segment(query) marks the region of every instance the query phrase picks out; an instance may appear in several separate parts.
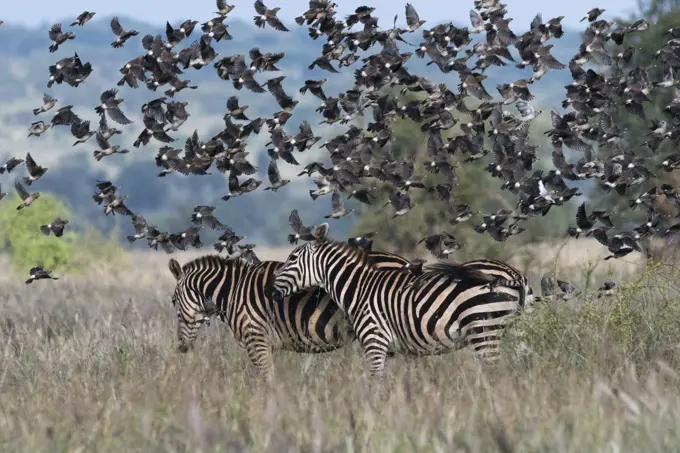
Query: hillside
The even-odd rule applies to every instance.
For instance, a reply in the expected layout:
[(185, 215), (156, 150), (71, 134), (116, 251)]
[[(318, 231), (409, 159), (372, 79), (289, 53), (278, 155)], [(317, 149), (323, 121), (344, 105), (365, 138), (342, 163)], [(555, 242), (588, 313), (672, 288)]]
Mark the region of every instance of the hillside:
[[(136, 150), (131, 144), (142, 130), (140, 105), (163, 94), (140, 88), (121, 87), (122, 109), (135, 123), (125, 127), (120, 144), (130, 149), (131, 153), (95, 162), (92, 158), (94, 141), (72, 148), (73, 139), (67, 128), (59, 127), (39, 137), (26, 138), (28, 125), (39, 119), (49, 121), (54, 111), (35, 117), (31, 110), (41, 105), (42, 93), (47, 92), (59, 99), (59, 106), (72, 105), (79, 116), (96, 124), (98, 117), (93, 110), (102, 91), (114, 87), (120, 77), (119, 70), (126, 62), (142, 53), (141, 40), (142, 35), (164, 33), (163, 28), (120, 16), (120, 21), (126, 29), (137, 29), (141, 35), (132, 39), (121, 50), (110, 47), (113, 36), (109, 27), (110, 17), (99, 18), (76, 30), (76, 39), (65, 44), (54, 55), (48, 52), (47, 28), (33, 29), (6, 23), (0, 28), (0, 57), (5, 63), (0, 69), (0, 159), (32, 153), (38, 163), (51, 169), (40, 182), (40, 190), (55, 192), (67, 200), (77, 217), (74, 224), (91, 223), (103, 230), (109, 230), (119, 221), (125, 232), (129, 230), (128, 221), (103, 216), (91, 197), (96, 179), (110, 179), (122, 187), (121, 193), (129, 196), (129, 206), (167, 229), (184, 228), (192, 206), (199, 204), (216, 204), (221, 220), (254, 241), (277, 245), (286, 237), (278, 231), (293, 206), (304, 210), (303, 220), (315, 222), (330, 209), (330, 203), (322, 202), (312, 204), (305, 187), (311, 182), (300, 179), (275, 195), (261, 190), (225, 203), (219, 199), (227, 192), (227, 177), (216, 172), (208, 177), (171, 175), (163, 179), (154, 177), (158, 172), (153, 160), (159, 146), (155, 142)], [(311, 41), (305, 28), (296, 28), (289, 34), (261, 30), (241, 20), (231, 20), (228, 27), (233, 40), (213, 44), (220, 58), (235, 54), (247, 55), (249, 48), (258, 47), (264, 52), (285, 52), (286, 56), (280, 64), (287, 92), (301, 101), (286, 129), (294, 132), (301, 120), (309, 120), (318, 135), (328, 136), (331, 131), (318, 126), (319, 118), (314, 111), (319, 101), (311, 96), (300, 96), (298, 90), (306, 79), (329, 78), (324, 90), (331, 96), (347, 89), (352, 82), (352, 70), (335, 75), (316, 69), (310, 72), (306, 67), (320, 51), (322, 41)], [(185, 138), (197, 129), (202, 139), (208, 139), (222, 128), (226, 98), (238, 93), (242, 104), (250, 104), (249, 117), (269, 115), (279, 109), (269, 94), (255, 95), (244, 90), (237, 92), (230, 83), (220, 80), (211, 66), (199, 71), (189, 69), (183, 77), (200, 86), (195, 90), (186, 90), (175, 97), (189, 102), (190, 118), (176, 137), (175, 146), (182, 147)], [(93, 64), (94, 71), (85, 84), (76, 89), (64, 84), (47, 89), (48, 65), (74, 53)], [(545, 110), (558, 106), (570, 77), (567, 70), (548, 74), (532, 88), (537, 104)], [(266, 132), (250, 139), (248, 149), (252, 162), (260, 168), (259, 179), (266, 179), (267, 154), (264, 145), (268, 140)], [(411, 71), (455, 87), (459, 82), (456, 74), (442, 74), (415, 57), (407, 65)], [(491, 93), (496, 93), (495, 84), (525, 77), (528, 73), (509, 67), (488, 69), (489, 78), (485, 83)], [(556, 41), (553, 54), (565, 64), (577, 49), (579, 37), (577, 32), (567, 32), (560, 41)], [(340, 237), (356, 220), (349, 216), (334, 223), (334, 232)], [(302, 169), (281, 163), (283, 177), (293, 177)], [(313, 160), (317, 154), (313, 150), (297, 159), (302, 163)], [(261, 84), (278, 73), (257, 75)], [(5, 176), (0, 182), (6, 192), (12, 181)], [(181, 44), (176, 50), (200, 37), (198, 29), (186, 44)]]

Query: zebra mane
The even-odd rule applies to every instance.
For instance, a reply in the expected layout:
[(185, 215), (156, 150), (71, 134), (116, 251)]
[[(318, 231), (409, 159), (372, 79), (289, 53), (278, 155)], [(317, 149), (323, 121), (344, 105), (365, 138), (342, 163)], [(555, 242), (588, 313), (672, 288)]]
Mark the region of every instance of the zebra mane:
[(221, 266), (235, 264), (244, 267), (251, 265), (240, 258), (230, 260), (222, 256), (215, 254), (210, 254), (201, 256), (193, 260), (186, 262), (182, 267), (182, 271), (185, 273), (192, 270), (206, 266)]
[(341, 250), (346, 257), (351, 258), (356, 258), (357, 263), (371, 269), (377, 269), (374, 258), (370, 254), (369, 252), (362, 248), (350, 245), (350, 244), (344, 241), (339, 241), (331, 239), (327, 239), (323, 244)]
[(419, 277), (425, 280), (445, 276), (459, 281), (463, 281), (485, 283), (490, 283), (496, 280), (493, 276), (485, 273), (475, 268), (461, 264), (441, 262), (426, 265), (425, 272)]

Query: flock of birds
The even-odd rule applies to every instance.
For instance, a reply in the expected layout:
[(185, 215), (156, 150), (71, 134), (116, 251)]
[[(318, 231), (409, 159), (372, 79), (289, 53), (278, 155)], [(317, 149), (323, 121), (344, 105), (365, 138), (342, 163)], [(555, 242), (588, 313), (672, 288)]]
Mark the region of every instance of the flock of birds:
[[(680, 81), (674, 77), (680, 65), (680, 26), (666, 31), (667, 41), (655, 54), (662, 76), (654, 81), (647, 67), (628, 68), (636, 48), (626, 45), (629, 38), (650, 28), (644, 19), (624, 26), (601, 18), (602, 9), (594, 8), (582, 20), (588, 23), (578, 52), (567, 62), (559, 62), (551, 53), (554, 41), (562, 36), (561, 16), (544, 22), (539, 13), (531, 22), (528, 31), (519, 35), (512, 31), (505, 7), (499, 0), (475, 0), (468, 28), (442, 23), (428, 28), (411, 3), (405, 6), (406, 27), (380, 28), (373, 7), (361, 6), (343, 20), (336, 17), (335, 3), (327, 0), (309, 0), (309, 9), (294, 21), (308, 28), (310, 39), (322, 41), (321, 54), (310, 59), (309, 66), (333, 74), (352, 67), (355, 84), (345, 92), (325, 93), (325, 79), (306, 80), (294, 98), (283, 76), (267, 78), (286, 55), (251, 49), (248, 55), (219, 56), (213, 45), (232, 39), (226, 21), (234, 6), (218, 0), (216, 16), (204, 23), (189, 19), (176, 26), (167, 23), (164, 36), (147, 34), (137, 41), (138, 30), (125, 29), (116, 16), (111, 20), (112, 48), (141, 44), (144, 53), (121, 66), (118, 87), (105, 90), (94, 109), (101, 119), (97, 127), (80, 118), (71, 105), (58, 107), (51, 120), (31, 123), (28, 136), (39, 136), (58, 126), (69, 127), (77, 145), (96, 143), (95, 160), (130, 152), (115, 143), (123, 128), (132, 129), (119, 88), (162, 90), (164, 95), (142, 105), (143, 127), (133, 145), (140, 148), (158, 142), (158, 175), (209, 175), (212, 167), (229, 177), (226, 200), (255, 191), (263, 182), (255, 178), (258, 169), (249, 162), (248, 137), (268, 133), (268, 191), (277, 192), (291, 182), (280, 177), (280, 162), (299, 166), (296, 155), (317, 147), (327, 150), (327, 159), (307, 164), (297, 176), (309, 176), (317, 188), (309, 192), (314, 200), (330, 194), (331, 211), (325, 218), (339, 219), (353, 211), (345, 206), (346, 198), (372, 205), (377, 198), (376, 183), (389, 187), (386, 206), (391, 205), (394, 218), (408, 215), (415, 205), (409, 196), (420, 189), (438, 194), (453, 226), (479, 216), (475, 231), (501, 241), (525, 231), (523, 223), (582, 194), (566, 181), (597, 180), (604, 191), (626, 195), (656, 178), (642, 147), (656, 153), (665, 141), (677, 144), (680, 137)], [(200, 235), (203, 227), (223, 232), (214, 249), (255, 262), (254, 244), (238, 244), (244, 238), (214, 217), (215, 206), (196, 206), (188, 229), (175, 233), (164, 232), (127, 207), (128, 200), (111, 181), (97, 181), (93, 200), (104, 208), (105, 214), (130, 216), (134, 231), (128, 241), (146, 240), (151, 248), (168, 252), (201, 246)], [(233, 85), (234, 93), (244, 90), (272, 97), (281, 109), (267, 118), (251, 118), (235, 93), (227, 99), (223, 131), (205, 140), (195, 130), (182, 149), (175, 147), (172, 135), (189, 119), (188, 103), (176, 99), (186, 89), (196, 89), (185, 73), (213, 67), (219, 78)], [(665, 184), (632, 196), (630, 208), (645, 210), (646, 222), (630, 231), (616, 228), (606, 211), (589, 211), (582, 203), (569, 236), (594, 236), (616, 259), (641, 250), (640, 241), (652, 235), (671, 236), (680, 229), (659, 205), (660, 199), (680, 212), (678, 189)], [(552, 128), (545, 132), (552, 144), (552, 168), (548, 171), (534, 170), (539, 146), (531, 143), (530, 126), (541, 111), (533, 106), (531, 89), (546, 73), (568, 68), (574, 81), (566, 87), (565, 114), (551, 110)], [(487, 172), (503, 181), (501, 188), (518, 196), (516, 209), (483, 214), (469, 205), (455, 204), (456, 168), (487, 159)], [(651, 119), (650, 133), (642, 144), (635, 144), (615, 122), (621, 108), (645, 120), (645, 105), (654, 93), (674, 89), (675, 95), (663, 110), (664, 118)], [(421, 170), (414, 165), (415, 155), (394, 156), (392, 125), (396, 119), (416, 122), (426, 136), (428, 159)], [(344, 124), (344, 132), (326, 140), (315, 134), (309, 121), (301, 121), (295, 135), (285, 132), (301, 96), (314, 96), (322, 103), (316, 110), (323, 119), (320, 124)], [(76, 88), (90, 76), (93, 66), (74, 53), (49, 66), (48, 87), (65, 83)], [(28, 190), (48, 171), (27, 154), (24, 159), (12, 158), (0, 168), (0, 173), (11, 173), (24, 162), (29, 175), (13, 184), (23, 203), (16, 209), (30, 208), (41, 194)], [(501, 100), (494, 100), (485, 83), (487, 67), (510, 65), (526, 70), (527, 77), (496, 86)], [(447, 258), (463, 245), (450, 233), (442, 232), (424, 237), (421, 242), (437, 258)], [(458, 84), (456, 89), (410, 72), (406, 64), (413, 58), (426, 59)], [(290, 29), (277, 15), (279, 10), (256, 0), (254, 24), (284, 33)], [(49, 30), (50, 52), (65, 51), (77, 34), (56, 24)], [(303, 224), (297, 211), (290, 213), (290, 243), (314, 239), (312, 228)], [(672, 171), (680, 167), (680, 153), (664, 157), (658, 170)], [(67, 221), (59, 219), (40, 228), (43, 233), (61, 236)], [(58, 106), (59, 101), (46, 93), (42, 105), (33, 111), (40, 116)], [(348, 241), (359, 247), (371, 248), (373, 232)], [(70, 26), (85, 26), (96, 13), (84, 11)], [(31, 280), (53, 277), (42, 266), (31, 270)], [(565, 147), (580, 153), (580, 158), (570, 163), (564, 153)], [(197, 30), (202, 35), (181, 50), (176, 49)], [(362, 129), (354, 121), (368, 115), (370, 119)], [(518, 112), (507, 111), (513, 104)]]

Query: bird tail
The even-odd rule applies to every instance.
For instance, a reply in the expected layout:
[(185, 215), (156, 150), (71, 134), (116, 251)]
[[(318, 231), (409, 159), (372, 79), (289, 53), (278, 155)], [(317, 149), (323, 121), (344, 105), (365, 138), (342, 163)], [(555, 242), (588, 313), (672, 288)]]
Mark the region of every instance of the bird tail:
[(4, 167), (0, 167), (0, 174), (4, 174), (6, 169), (6, 167), (2, 166)]
[(44, 235), (49, 236), (51, 230), (50, 229), (47, 225), (42, 225), (41, 227), (40, 225), (40, 230)]
[(104, 114), (104, 109), (100, 106), (98, 106), (94, 109), (97, 114), (102, 115)]
[(288, 242), (292, 245), (296, 245), (298, 241), (297, 236), (293, 234), (289, 234), (287, 238), (288, 238)]
[(103, 157), (103, 153), (99, 151), (95, 150), (93, 154), (95, 159), (98, 161), (100, 161)]
[(220, 242), (214, 244), (214, 249), (219, 253), (221, 253), (226, 247)]
[(305, 22), (305, 20), (304, 16), (299, 16), (295, 18), (295, 20), (296, 24), (300, 26)]
[(33, 181), (28, 177), (24, 177), (23, 179), (23, 183), (28, 186), (31, 186)]
[(320, 195), (316, 194), (314, 190), (309, 190), (310, 196), (313, 199), (311, 200), (316, 200), (319, 196)]
[(25, 281), (26, 286), (27, 285), (32, 283), (33, 279), (31, 278), (29, 278), (29, 279)]
[(49, 52), (51, 53), (53, 53), (58, 49), (58, 45), (54, 44), (53, 44), (49, 46)]
[(265, 24), (265, 21), (259, 16), (254, 16), (254, 21), (255, 25), (261, 28), (264, 28)]
[(229, 195), (226, 195), (221, 198), (221, 199), (225, 201), (227, 201), (233, 197)]
[(328, 215), (324, 216), (324, 219), (327, 219), (333, 217), (331, 215)]
[(33, 108), (33, 114), (35, 115), (39, 115), (37, 114), (41, 113), (41, 109), (39, 108), (35, 108), (34, 110)]
[(133, 243), (138, 239), (136, 237), (131, 235), (132, 236), (127, 236), (127, 238), (128, 242), (132, 244)]
[(201, 223), (201, 222), (200, 218), (198, 218), (196, 213), (195, 213), (191, 215), (191, 219), (192, 223)]
[(308, 92), (308, 88), (307, 86), (303, 86), (303, 87), (299, 89), (299, 92), (302, 94), (306, 94), (307, 90)]

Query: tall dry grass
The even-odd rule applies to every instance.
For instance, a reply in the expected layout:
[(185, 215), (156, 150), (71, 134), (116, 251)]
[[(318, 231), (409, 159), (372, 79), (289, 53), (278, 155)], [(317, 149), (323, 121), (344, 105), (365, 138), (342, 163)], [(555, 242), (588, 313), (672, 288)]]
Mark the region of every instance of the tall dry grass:
[(175, 351), (175, 314), (169, 300), (174, 284), (163, 255), (132, 257), (139, 270), (93, 271), (90, 276), (24, 285), (19, 277), (4, 276), (0, 282), (3, 299), (0, 315), (0, 452), (236, 452), (245, 451), (364, 452), (405, 451), (462, 452), (675, 452), (680, 444), (680, 306), (674, 284), (677, 274), (673, 266), (652, 266), (627, 281), (619, 295), (598, 300), (588, 295), (572, 301), (556, 301), (540, 305), (522, 318), (506, 341), (504, 359), (495, 369), (481, 368), (466, 351), (430, 358), (397, 357), (389, 361), (386, 377), (374, 380), (365, 375), (357, 345), (324, 355), (302, 355), (280, 352), (275, 355), (276, 376), (270, 385), (258, 379), (245, 353), (233, 341), (224, 324), (217, 321), (203, 331), (195, 350), (183, 356)]

